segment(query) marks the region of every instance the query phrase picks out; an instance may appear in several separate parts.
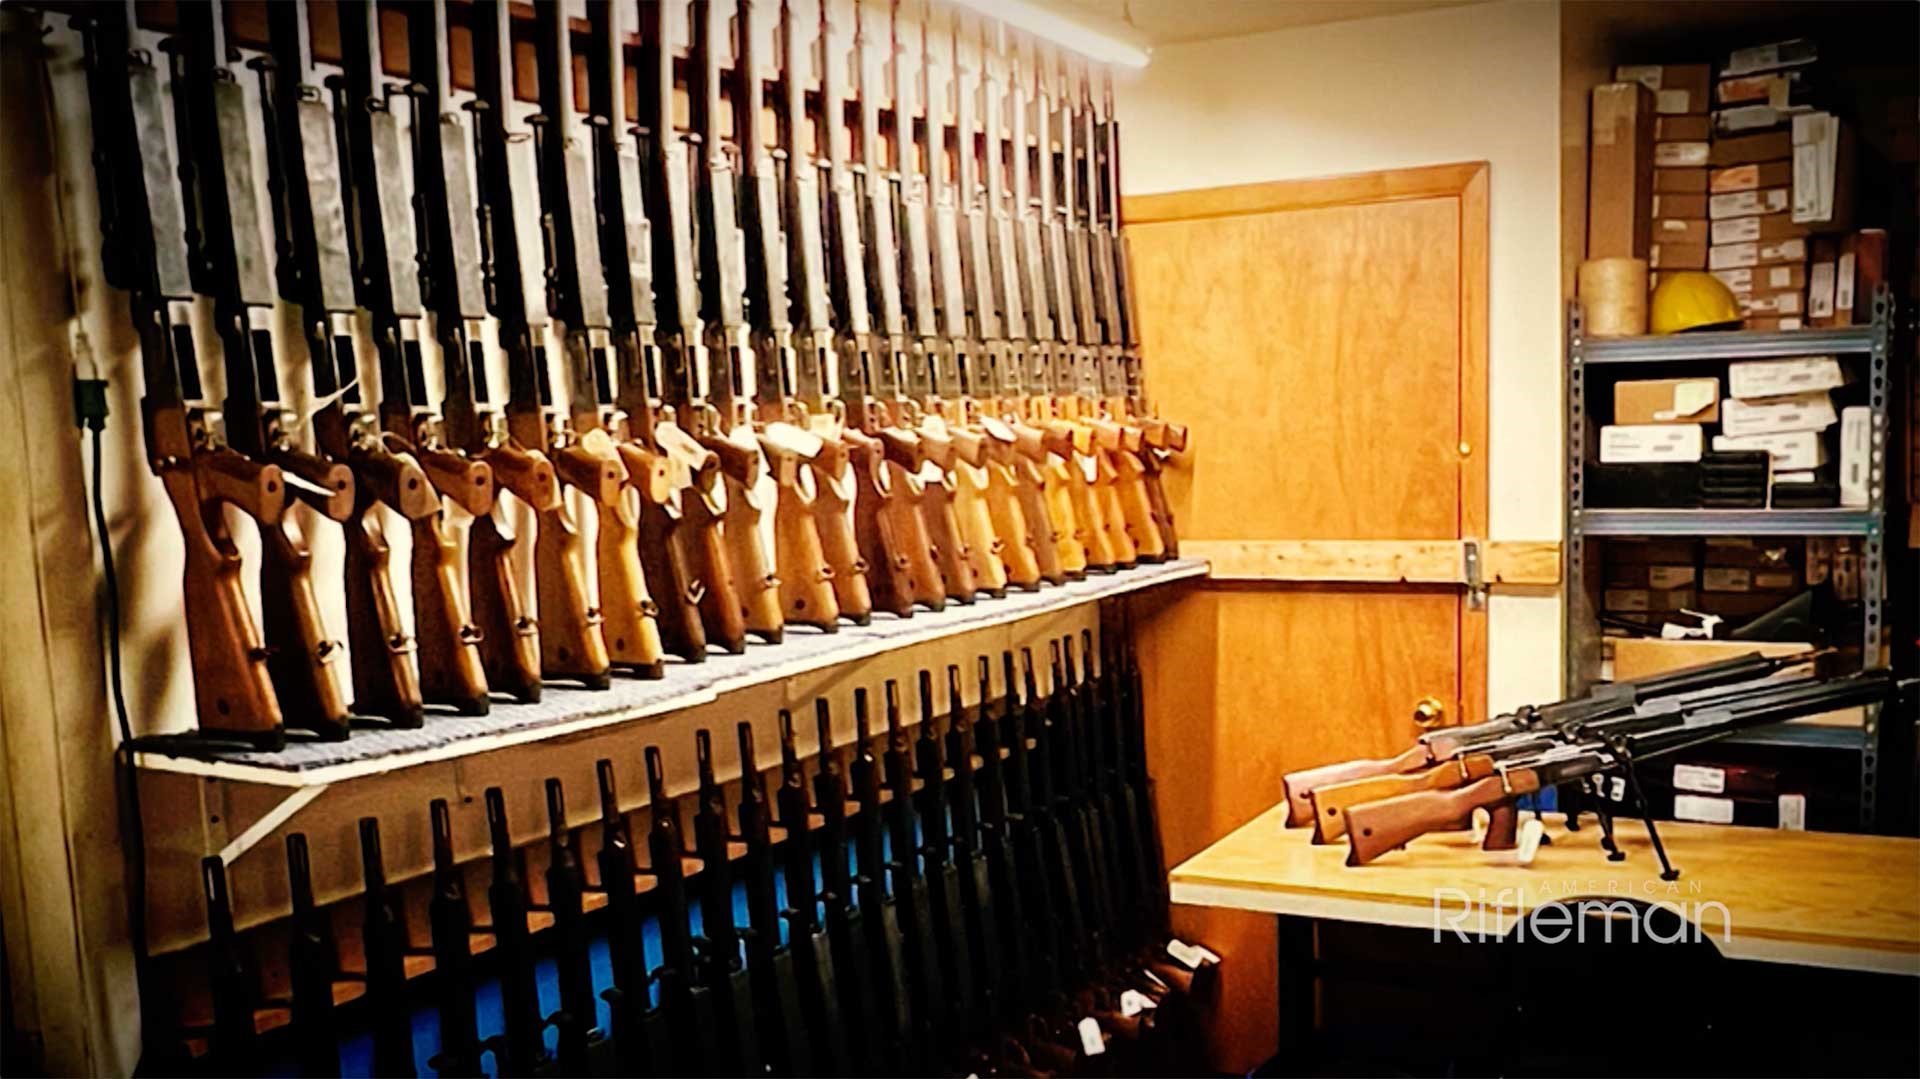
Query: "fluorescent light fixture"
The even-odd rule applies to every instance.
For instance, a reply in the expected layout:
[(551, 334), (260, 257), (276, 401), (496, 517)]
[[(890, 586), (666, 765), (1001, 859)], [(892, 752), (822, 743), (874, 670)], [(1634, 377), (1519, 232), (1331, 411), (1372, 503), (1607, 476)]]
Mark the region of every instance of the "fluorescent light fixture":
[[(1097, 62), (1135, 69), (1145, 68), (1150, 60), (1150, 50), (1127, 33), (1132, 29), (1091, 14), (1067, 16), (1048, 6), (1026, 0), (950, 0), (955, 6), (968, 9), (988, 18), (1001, 20), (1009, 27), (1040, 37), (1055, 45)], [(1099, 29), (1090, 24), (1096, 22), (1103, 24)]]

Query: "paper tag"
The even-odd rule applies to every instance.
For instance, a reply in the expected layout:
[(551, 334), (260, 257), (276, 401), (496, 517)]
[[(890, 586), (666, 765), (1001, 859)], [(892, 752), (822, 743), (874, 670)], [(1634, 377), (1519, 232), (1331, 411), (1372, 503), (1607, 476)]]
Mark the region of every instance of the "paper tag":
[(1730, 799), (1677, 793), (1674, 800), (1674, 815), (1676, 819), (1729, 825), (1734, 819), (1734, 802)]
[(1124, 990), (1120, 998), (1120, 1009), (1122, 1016), (1130, 1018), (1140, 1014), (1146, 1010), (1157, 1008), (1157, 1003), (1152, 998), (1137, 990)]
[(1523, 866), (1531, 865), (1544, 838), (1544, 826), (1538, 817), (1527, 819), (1521, 826), (1518, 838), (1518, 845), (1516, 856), (1519, 864)]
[(1171, 987), (1162, 979), (1150, 970), (1143, 970), (1142, 972), (1147, 979), (1151, 981), (1161, 989), (1171, 991)]
[(1806, 799), (1804, 794), (1790, 793), (1778, 796), (1778, 828), (1785, 830), (1805, 831)]
[(1623, 800), (1625, 792), (1625, 783), (1623, 778), (1617, 776), (1611, 778), (1608, 790), (1608, 797), (1610, 801), (1618, 802)]
[(1712, 794), (1725, 793), (1725, 772), (1722, 768), (1685, 764), (1676, 764), (1673, 769), (1673, 784), (1676, 790)]
[(1855, 253), (1850, 252), (1839, 255), (1835, 279), (1834, 307), (1836, 312), (1841, 311), (1851, 312), (1855, 306)]
[(1084, 1017), (1077, 1025), (1083, 1050), (1089, 1057), (1105, 1053), (1105, 1044), (1098, 1022), (1092, 1017)]
[(1202, 946), (1188, 944), (1177, 939), (1171, 939), (1167, 946), (1168, 953), (1188, 968), (1196, 970), (1205, 963), (1217, 963), (1221, 961), (1219, 956)]

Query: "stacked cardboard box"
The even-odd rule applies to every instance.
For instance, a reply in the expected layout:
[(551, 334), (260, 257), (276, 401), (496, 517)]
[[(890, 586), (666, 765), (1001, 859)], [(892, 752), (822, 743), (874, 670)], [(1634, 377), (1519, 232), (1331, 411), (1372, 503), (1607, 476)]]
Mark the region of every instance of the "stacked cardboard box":
[[(1710, 228), (1705, 203), (1705, 172), (1710, 152), (1711, 122), (1708, 114), (1712, 69), (1706, 64), (1621, 66), (1615, 70), (1616, 87), (1637, 83), (1646, 89), (1645, 99), (1651, 104), (1651, 199), (1647, 248), (1637, 255), (1648, 258), (1652, 270), (1705, 269)], [(1596, 90), (1595, 115), (1597, 124), (1602, 100)], [(1596, 173), (1593, 188), (1598, 193), (1604, 177)]]
[(1793, 221), (1791, 211), (1793, 169), (1791, 132), (1781, 128), (1715, 138), (1711, 148), (1712, 167), (1708, 176), (1710, 229), (1709, 268), (1733, 290), (1749, 328), (1796, 329), (1806, 322), (1808, 227)]
[(1800, 559), (1805, 542), (1795, 539), (1765, 539), (1717, 537), (1703, 540), (1699, 600), (1700, 609), (1719, 616), (1736, 625), (1774, 609), (1804, 589), (1805, 579)]
[(1602, 612), (1621, 621), (1657, 632), (1665, 617), (1695, 607), (1698, 587), (1699, 541), (1674, 539), (1634, 540), (1612, 540), (1605, 544), (1602, 561)]
[(1772, 483), (1770, 504), (1778, 509), (1867, 505), (1867, 456), (1870, 450), (1871, 412), (1862, 405), (1837, 410), (1831, 392), (1846, 383), (1846, 372), (1836, 357), (1803, 357), (1789, 359), (1734, 362), (1728, 366), (1728, 395), (1720, 410), (1721, 433), (1710, 440), (1714, 451), (1766, 451), (1769, 455)]

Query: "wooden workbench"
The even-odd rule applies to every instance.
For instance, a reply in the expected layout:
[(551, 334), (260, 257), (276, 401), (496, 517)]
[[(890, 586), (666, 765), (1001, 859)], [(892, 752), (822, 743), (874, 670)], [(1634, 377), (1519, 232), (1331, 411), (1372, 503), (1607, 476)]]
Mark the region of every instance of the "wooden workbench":
[(1644, 828), (1636, 821), (1619, 821), (1617, 837), (1627, 859), (1609, 863), (1591, 819), (1574, 834), (1549, 817), (1550, 846), (1542, 846), (1531, 866), (1519, 866), (1513, 855), (1482, 852), (1465, 832), (1428, 836), (1365, 867), (1345, 867), (1346, 844), (1311, 846), (1308, 829), (1286, 829), (1284, 801), (1171, 870), (1171, 899), (1179, 903), (1314, 919), (1425, 929), (1472, 904), (1474, 915), (1459, 926), (1470, 933), (1502, 934), (1530, 909), (1578, 897), (1623, 897), (1699, 913), (1702, 932), (1728, 958), (1920, 976), (1920, 841), (1898, 838), (1670, 823), (1659, 826), (1680, 878), (1663, 882)]

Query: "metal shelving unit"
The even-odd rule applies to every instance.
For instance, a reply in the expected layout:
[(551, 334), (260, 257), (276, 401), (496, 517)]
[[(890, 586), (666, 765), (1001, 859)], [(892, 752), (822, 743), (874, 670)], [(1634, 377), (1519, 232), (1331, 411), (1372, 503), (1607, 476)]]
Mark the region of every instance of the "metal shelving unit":
[[(1871, 323), (1847, 328), (1775, 332), (1736, 331), (1588, 340), (1579, 302), (1570, 305), (1567, 326), (1567, 560), (1564, 638), (1568, 646), (1566, 692), (1580, 694), (1599, 676), (1601, 641), (1598, 619), (1599, 564), (1589, 553), (1589, 537), (1860, 536), (1863, 657), (1878, 656), (1884, 636), (1886, 577), (1885, 552), (1885, 494), (1893, 304), (1884, 285), (1875, 293)], [(1593, 428), (1587, 414), (1588, 368), (1593, 365), (1663, 364), (1808, 356), (1814, 355), (1864, 356), (1867, 399), (1874, 421), (1867, 508), (1778, 510), (1590, 509), (1584, 505), (1584, 476)], [(1865, 830), (1874, 824), (1879, 748), (1879, 710), (1870, 708), (1860, 729), (1784, 725), (1747, 732), (1730, 740), (1746, 744), (1856, 749), (1860, 757), (1860, 826)]]

